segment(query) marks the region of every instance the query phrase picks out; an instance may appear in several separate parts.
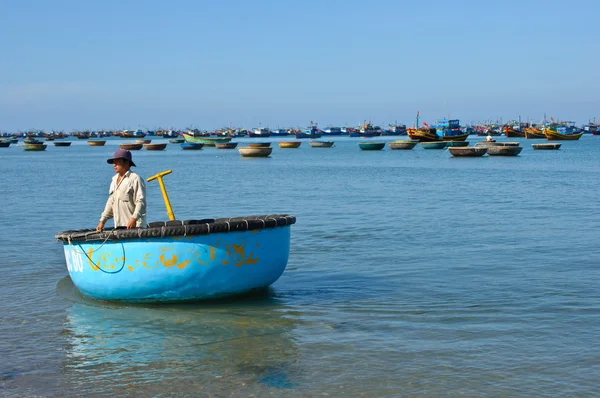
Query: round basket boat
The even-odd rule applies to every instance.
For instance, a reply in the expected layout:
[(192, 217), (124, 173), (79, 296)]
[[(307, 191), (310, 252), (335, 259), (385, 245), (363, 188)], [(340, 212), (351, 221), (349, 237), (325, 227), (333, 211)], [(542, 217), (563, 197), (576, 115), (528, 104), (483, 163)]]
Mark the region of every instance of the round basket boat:
[(184, 150), (199, 150), (203, 148), (204, 144), (200, 143), (184, 142), (182, 143), (181, 144), (181, 148)]
[(180, 144), (184, 142), (185, 142), (184, 138), (172, 138), (174, 139), (169, 139), (169, 143), (176, 144)]
[(333, 146), (334, 144), (334, 142), (330, 141), (310, 141), (309, 144), (311, 147), (318, 148), (329, 148)]
[(56, 239), (62, 242), (68, 272), (75, 286), (83, 295), (100, 300), (145, 303), (196, 301), (239, 295), (264, 289), (276, 281), (284, 272), (289, 258), (291, 227), (296, 221), (295, 217), (287, 214), (180, 221), (154, 222), (149, 224), (148, 228), (118, 229), (96, 231), (91, 229), (64, 231), (56, 235)]
[(134, 141), (137, 143), (145, 144), (149, 144), (151, 143), (151, 139), (138, 139)]
[(0, 141), (0, 148), (2, 148), (9, 147), (11, 143), (7, 141)]
[(432, 141), (430, 142), (422, 142), (420, 143), (424, 150), (425, 149), (443, 149), (446, 147), (447, 143), (446, 141)]
[(46, 144), (39, 143), (35, 143), (33, 144), (22, 144), (22, 147), (24, 151), (45, 151), (45, 150), (47, 146)]
[(119, 146), (121, 149), (132, 150), (140, 150), (143, 146), (143, 144), (131, 143), (122, 143), (124, 144), (119, 144)]
[(452, 156), (461, 157), (480, 157), (486, 154), (488, 147), (476, 146), (472, 147), (464, 146), (454, 146), (448, 148), (448, 149)]
[(234, 149), (237, 147), (238, 143), (236, 142), (225, 142), (221, 143), (215, 143), (215, 147), (218, 149)]
[(268, 147), (241, 147), (239, 148), (238, 149), (240, 154), (245, 157), (267, 157), (271, 154), (272, 150), (272, 148)]
[(559, 143), (540, 143), (536, 144), (532, 144), (533, 149), (536, 150), (558, 150), (561, 146), (561, 144)]
[(104, 140), (89, 140), (87, 142), (89, 146), (104, 146), (106, 143), (106, 141)]
[(381, 150), (385, 147), (385, 143), (383, 142), (360, 142), (358, 147), (362, 150)]
[(253, 148), (266, 148), (271, 146), (271, 143), (267, 142), (263, 142), (261, 143), (250, 143), (249, 142), (248, 147)]
[(519, 146), (491, 146), (487, 148), (487, 152), (489, 156), (516, 156), (521, 152), (523, 148)]
[(69, 141), (57, 141), (53, 142), (53, 145), (59, 147), (67, 147), (71, 145), (71, 142)]
[(419, 142), (418, 140), (398, 140), (388, 143), (388, 146), (393, 150), (410, 150), (414, 148)]
[(146, 150), (157, 151), (163, 150), (166, 148), (167, 144), (168, 143), (156, 143), (154, 144), (150, 143), (146, 143), (148, 144), (143, 144), (143, 146)]
[(302, 142), (300, 141), (282, 141), (284, 142), (279, 142), (278, 144), (280, 148), (299, 148)]

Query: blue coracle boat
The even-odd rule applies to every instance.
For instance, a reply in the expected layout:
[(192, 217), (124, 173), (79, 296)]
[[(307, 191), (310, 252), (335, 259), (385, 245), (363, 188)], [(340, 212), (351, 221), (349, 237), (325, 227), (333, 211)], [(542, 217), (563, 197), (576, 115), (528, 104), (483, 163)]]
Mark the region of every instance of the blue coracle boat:
[(238, 295), (266, 288), (277, 280), (286, 268), (290, 247), (290, 227), (297, 220), (291, 215), (266, 215), (259, 216), (150, 223), (149, 228), (102, 230), (87, 230), (65, 231), (57, 234), (56, 238), (64, 243), (64, 252), (68, 271), (73, 282), (80, 292), (94, 299), (127, 302), (174, 302), (203, 300)]

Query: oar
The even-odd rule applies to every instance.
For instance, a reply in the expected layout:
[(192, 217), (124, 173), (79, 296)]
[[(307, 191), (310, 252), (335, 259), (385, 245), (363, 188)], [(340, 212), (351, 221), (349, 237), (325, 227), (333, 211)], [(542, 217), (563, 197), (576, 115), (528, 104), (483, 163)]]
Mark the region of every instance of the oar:
[(162, 177), (172, 172), (172, 170), (168, 170), (148, 178), (146, 182), (149, 182), (155, 179), (158, 179), (159, 184), (163, 197), (169, 218), (171, 220), (175, 220), (174, 214), (172, 209), (170, 203), (165, 187), (163, 182)]

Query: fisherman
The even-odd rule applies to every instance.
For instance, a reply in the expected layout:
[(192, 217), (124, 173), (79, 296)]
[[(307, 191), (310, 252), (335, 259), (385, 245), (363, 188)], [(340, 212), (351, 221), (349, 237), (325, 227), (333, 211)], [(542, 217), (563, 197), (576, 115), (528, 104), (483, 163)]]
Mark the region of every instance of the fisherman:
[(107, 220), (114, 217), (114, 228), (123, 227), (129, 229), (139, 227), (143, 228), (147, 226), (146, 217), (146, 189), (144, 180), (137, 174), (130, 170), (131, 166), (136, 166), (132, 159), (132, 155), (129, 150), (117, 149), (114, 153), (113, 157), (107, 160), (107, 163), (112, 164), (115, 172), (111, 182), (108, 199), (96, 230), (102, 230)]

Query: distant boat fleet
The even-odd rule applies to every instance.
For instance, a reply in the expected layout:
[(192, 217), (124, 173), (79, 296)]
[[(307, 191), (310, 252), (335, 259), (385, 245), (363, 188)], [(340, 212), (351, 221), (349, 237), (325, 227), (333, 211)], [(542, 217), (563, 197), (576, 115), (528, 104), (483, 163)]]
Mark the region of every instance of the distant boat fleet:
[[(574, 122), (549, 120), (539, 123), (524, 123), (516, 121), (502, 124), (496, 123), (483, 123), (475, 125), (461, 125), (459, 119), (439, 119), (432, 127), (426, 122), (419, 122), (419, 113), (416, 122), (410, 129), (404, 124), (394, 123), (385, 128), (366, 122), (357, 127), (341, 127), (331, 126), (321, 129), (316, 123), (311, 121), (307, 128), (279, 128), (271, 130), (265, 126), (251, 129), (233, 128), (226, 128), (210, 131), (195, 129), (178, 130), (170, 129), (147, 130), (93, 131), (75, 131), (71, 132), (55, 131), (48, 132), (36, 130), (32, 131), (0, 134), (0, 147), (6, 147), (13, 143), (17, 143), (20, 138), (36, 140), (40, 142), (29, 142), (29, 144), (43, 144), (43, 141), (53, 141), (72, 137), (83, 140), (94, 140), (111, 137), (119, 137), (127, 139), (141, 139), (148, 137), (168, 138), (171, 143), (178, 142), (201, 143), (208, 146), (213, 146), (217, 143), (226, 142), (222, 139), (241, 137), (260, 138), (283, 136), (293, 136), (297, 139), (316, 139), (333, 136), (346, 136), (358, 138), (366, 138), (382, 136), (407, 136), (412, 140), (423, 142), (448, 141), (465, 141), (469, 135), (488, 136), (498, 136), (503, 135), (509, 138), (516, 138), (558, 140), (577, 140), (584, 134), (600, 135), (600, 124), (593, 122), (578, 127)], [(41, 146), (33, 145), (30, 150), (40, 150)]]

